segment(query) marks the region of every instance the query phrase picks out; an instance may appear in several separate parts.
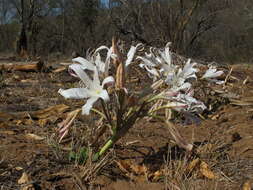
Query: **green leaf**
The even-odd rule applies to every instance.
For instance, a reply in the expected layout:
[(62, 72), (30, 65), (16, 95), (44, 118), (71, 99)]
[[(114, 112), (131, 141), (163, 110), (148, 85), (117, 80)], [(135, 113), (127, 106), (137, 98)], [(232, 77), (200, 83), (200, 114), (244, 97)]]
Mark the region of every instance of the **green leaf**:
[(69, 154), (69, 160), (71, 161), (75, 161), (81, 164), (85, 163), (88, 158), (88, 154), (89, 152), (87, 148), (86, 147), (82, 147), (78, 153), (71, 151)]

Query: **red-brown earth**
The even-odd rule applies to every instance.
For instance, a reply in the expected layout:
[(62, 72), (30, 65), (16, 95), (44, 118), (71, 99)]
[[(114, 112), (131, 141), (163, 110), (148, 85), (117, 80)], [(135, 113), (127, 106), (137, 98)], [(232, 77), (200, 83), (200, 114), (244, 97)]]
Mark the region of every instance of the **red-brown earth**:
[[(103, 163), (95, 163), (79, 164), (67, 158), (71, 149), (78, 150), (83, 145), (94, 127), (91, 117), (79, 116), (66, 139), (60, 145), (57, 141), (57, 124), (65, 117), (65, 113), (80, 107), (84, 101), (66, 100), (57, 93), (59, 88), (69, 88), (79, 81), (70, 76), (66, 70), (58, 73), (48, 72), (3, 72), (0, 86), (0, 189), (28, 189), (26, 185), (17, 183), (24, 172), (31, 178), (27, 183), (32, 184), (31, 189), (53, 189), (57, 190), (84, 189), (126, 190), (131, 189), (141, 190), (178, 189), (184, 190), (197, 189), (239, 189), (250, 190), (253, 178), (253, 65), (235, 65), (225, 88), (217, 87), (218, 89), (238, 95), (241, 102), (234, 103), (230, 98), (222, 98), (216, 94), (209, 95), (210, 103), (216, 106), (213, 112), (204, 115), (199, 124), (187, 124), (181, 119), (175, 120), (176, 126), (187, 141), (195, 144), (194, 151), (191, 155), (176, 146), (166, 126), (162, 123), (144, 118), (136, 123), (126, 136), (119, 141), (105, 158)], [(190, 163), (197, 159), (208, 164), (208, 170), (216, 176), (212, 179), (204, 176), (197, 167), (191, 172), (187, 172)], [(32, 114), (37, 111), (61, 104), (65, 104), (70, 107), (64, 107), (62, 112), (55, 112), (42, 118), (35, 118)], [(60, 67), (58, 60), (49, 64), (54, 69)], [(12, 62), (4, 57), (0, 60), (2, 64)], [(142, 87), (144, 79), (134, 84)], [(97, 170), (93, 168), (102, 165), (104, 166)], [(224, 67), (227, 75), (229, 70)], [(31, 133), (38, 136), (29, 136)], [(244, 81), (248, 76), (248, 81)]]

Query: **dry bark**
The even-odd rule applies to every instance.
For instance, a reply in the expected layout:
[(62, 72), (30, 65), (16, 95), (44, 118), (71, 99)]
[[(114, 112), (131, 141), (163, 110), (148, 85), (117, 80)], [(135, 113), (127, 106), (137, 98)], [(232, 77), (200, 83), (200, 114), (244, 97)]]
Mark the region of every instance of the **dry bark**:
[(44, 61), (40, 61), (42, 60), (39, 61), (35, 63), (23, 64), (2, 64), (1, 68), (0, 66), (0, 71), (15, 71), (32, 72), (40, 72), (45, 68), (44, 63)]

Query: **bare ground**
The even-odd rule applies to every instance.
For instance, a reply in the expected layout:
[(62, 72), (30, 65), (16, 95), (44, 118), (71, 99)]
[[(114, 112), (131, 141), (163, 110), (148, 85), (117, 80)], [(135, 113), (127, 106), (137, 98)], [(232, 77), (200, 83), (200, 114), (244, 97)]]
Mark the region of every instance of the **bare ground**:
[[(79, 149), (83, 144), (87, 135), (87, 130), (93, 127), (90, 117), (79, 117), (66, 140), (59, 145), (57, 141), (57, 125), (63, 118), (66, 111), (74, 110), (82, 105), (82, 101), (64, 100), (57, 92), (59, 88), (70, 88), (77, 80), (68, 75), (66, 71), (55, 73), (50, 72), (46, 73), (3, 72), (0, 91), (0, 189), (25, 189), (29, 184), (21, 184), (17, 183), (23, 173), (27, 173), (30, 177), (29, 183), (32, 184), (32, 189), (54, 189), (58, 190), (83, 189), (127, 190), (132, 189), (140, 190), (179, 189), (235, 189), (250, 190), (253, 178), (253, 67), (246, 65), (234, 66), (232, 74), (233, 78), (229, 82), (227, 90), (241, 96), (239, 100), (244, 100), (243, 105), (233, 105), (229, 100), (225, 103), (221, 101), (213, 112), (206, 114), (200, 123), (187, 125), (181, 120), (175, 121), (182, 135), (190, 142), (194, 143), (194, 153), (190, 155), (175, 145), (165, 125), (161, 123), (144, 119), (138, 122), (123, 139), (118, 142), (107, 156), (103, 163), (91, 163), (84, 165), (69, 160), (68, 156), (71, 149)], [(63, 103), (69, 107), (62, 113), (57, 113), (48, 120), (33, 117), (30, 113)], [(215, 174), (215, 178), (211, 179), (200, 174), (198, 170), (190, 172), (185, 171), (191, 161), (198, 159), (208, 164), (209, 169)], [(137, 170), (124, 171), (129, 165)], [(212, 102), (220, 98), (216, 95), (212, 95)], [(13, 113), (23, 113), (22, 118), (13, 115)], [(34, 134), (42, 138), (29, 137), (29, 134)], [(53, 68), (59, 67), (56, 63), (50, 63)], [(0, 61), (4, 63), (9, 60), (2, 57)], [(98, 170), (94, 170), (94, 166), (104, 166)], [(121, 168), (124, 163), (130, 164)], [(246, 84), (242, 82), (248, 77)], [(145, 172), (140, 171), (144, 168)]]

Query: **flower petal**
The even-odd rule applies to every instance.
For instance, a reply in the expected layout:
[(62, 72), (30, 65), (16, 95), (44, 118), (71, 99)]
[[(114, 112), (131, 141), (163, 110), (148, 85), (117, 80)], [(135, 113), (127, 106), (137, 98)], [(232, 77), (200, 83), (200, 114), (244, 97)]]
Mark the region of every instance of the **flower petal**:
[(218, 71), (214, 73), (213, 72), (210, 76), (209, 74), (209, 78), (215, 78), (221, 76), (223, 73), (223, 71)]
[(94, 69), (93, 82), (93, 86), (92, 84), (91, 88), (99, 89), (100, 87), (100, 83), (99, 76), (97, 68)]
[[(159, 77), (160, 76), (157, 70), (154, 68), (149, 69), (148, 66), (145, 66), (145, 69), (151, 74), (156, 77)], [(150, 76), (150, 75), (149, 74), (149, 76)], [(152, 77), (151, 76), (151, 78), (152, 78)]]
[(160, 54), (163, 60), (164, 60), (167, 65), (171, 65), (171, 58), (172, 60), (171, 55), (169, 48), (169, 46), (165, 47), (165, 48), (164, 52), (160, 51)]
[(191, 61), (189, 58), (185, 65), (182, 71), (183, 78), (187, 79), (190, 78), (196, 78), (196, 77), (195, 73), (199, 71), (197, 70), (199, 69), (193, 68), (197, 63), (192, 63), (192, 64), (190, 63)]
[(223, 71), (216, 71), (218, 70), (214, 67), (210, 67), (205, 73), (202, 77), (202, 79), (207, 78), (205, 79), (210, 78), (214, 78), (218, 77), (223, 74)]
[(167, 78), (166, 76), (165, 82), (168, 84), (172, 84), (173, 80), (175, 77), (175, 73), (174, 72), (170, 72), (168, 73), (167, 74)]
[(225, 83), (225, 81), (215, 79), (211, 78), (207, 78), (207, 81), (212, 82), (218, 85), (220, 85)]
[(172, 60), (171, 54), (169, 46), (171, 45), (171, 42), (168, 42), (166, 45), (164, 53), (165, 53), (166, 58), (166, 62), (170, 65)]
[(104, 70), (106, 77), (108, 75), (110, 62), (111, 58), (114, 54), (113, 55), (113, 51), (112, 47), (108, 50), (107, 55), (105, 62), (105, 66)]
[(187, 90), (190, 88), (191, 88), (191, 83), (187, 82), (185, 83), (184, 83), (180, 86), (176, 86), (172, 88), (173, 90), (177, 91), (184, 90), (182, 91)]
[(106, 90), (102, 90), (100, 94), (99, 95), (100, 99), (101, 98), (106, 102), (110, 100), (108, 93)]
[(95, 58), (95, 64), (97, 67), (99, 71), (103, 73), (105, 70), (105, 64), (101, 59), (101, 57), (99, 53), (98, 52)]
[(147, 58), (146, 58), (139, 56), (135, 59), (140, 59), (145, 63), (143, 64), (151, 67), (155, 67), (156, 66), (152, 61)]
[(104, 45), (100, 46), (100, 47), (96, 49), (95, 53), (99, 52), (100, 51), (105, 49), (109, 51), (109, 48), (106, 46), (102, 46)]
[(93, 71), (95, 66), (90, 62), (86, 59), (85, 59), (82, 57), (78, 57), (71, 60), (74, 62), (76, 62), (81, 64), (82, 65), (82, 69), (84, 70), (87, 69)]
[(90, 110), (95, 102), (97, 101), (99, 97), (92, 97), (88, 99), (86, 103), (82, 108), (82, 114), (85, 115), (83, 114), (88, 115), (89, 115), (90, 111)]
[(104, 88), (104, 85), (110, 83), (114, 83), (115, 81), (113, 77), (111, 76), (109, 76), (105, 78), (102, 83), (102, 88)]
[(86, 83), (86, 85), (89, 89), (93, 84), (91, 80), (88, 75), (84, 72), (81, 65), (77, 64), (73, 64), (68, 67), (73, 70), (78, 77), (82, 80), (85, 85)]
[(219, 85), (226, 83), (224, 82), (226, 81), (222, 81), (218, 80), (214, 82)]
[(165, 105), (172, 108), (184, 108), (188, 106), (187, 104), (178, 102), (170, 102)]
[(65, 98), (68, 99), (80, 99), (87, 98), (89, 97), (88, 93), (89, 94), (87, 89), (85, 88), (70, 88), (72, 89), (62, 90), (64, 89), (59, 89), (58, 92), (59, 93)]
[(135, 46), (131, 46), (131, 47), (127, 55), (127, 59), (125, 63), (125, 67), (126, 67), (131, 64), (132, 61), (138, 47), (142, 45), (140, 42), (139, 44), (138, 44)]

